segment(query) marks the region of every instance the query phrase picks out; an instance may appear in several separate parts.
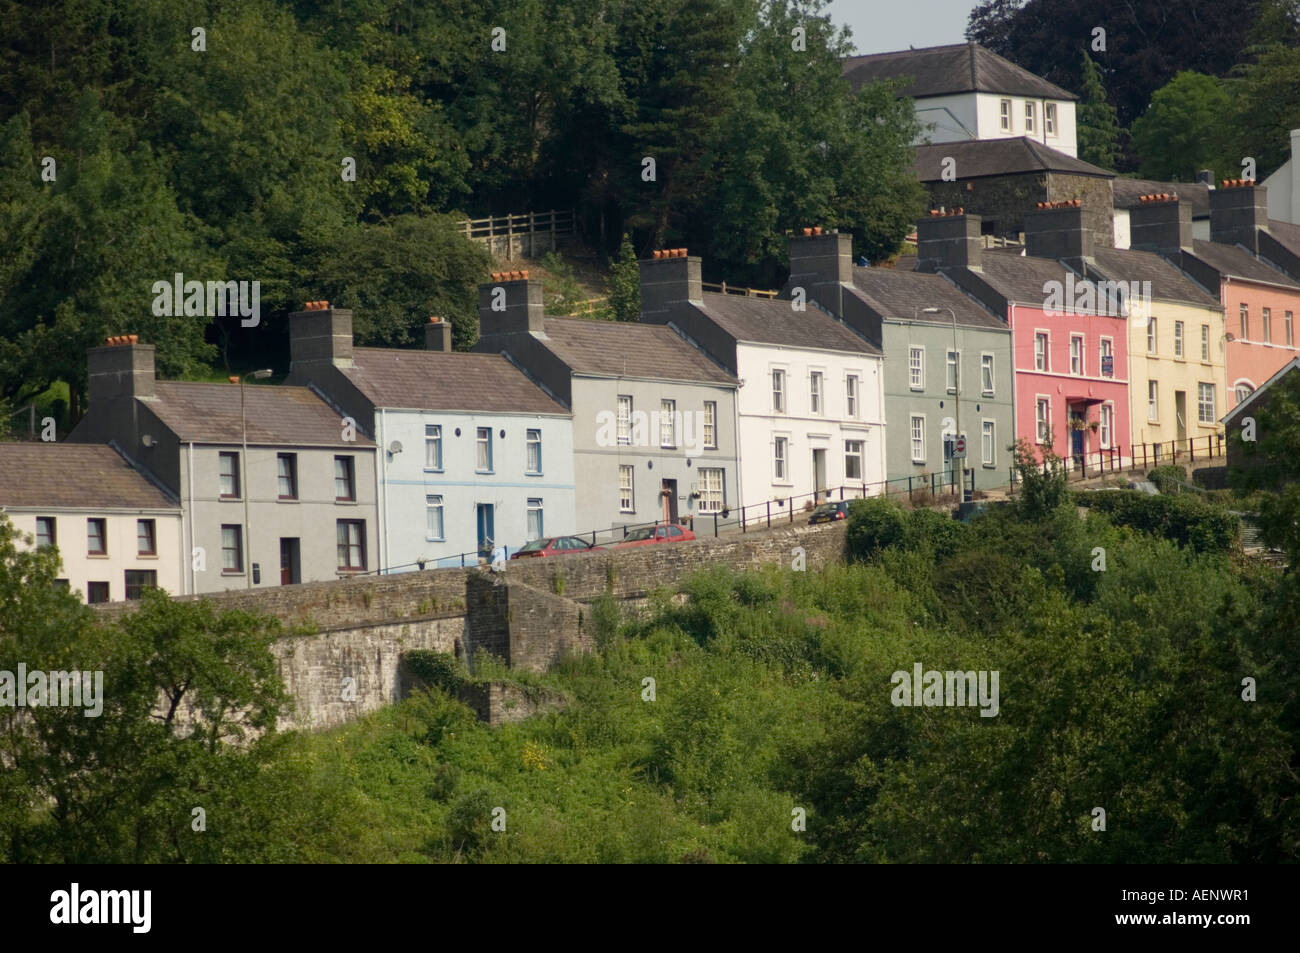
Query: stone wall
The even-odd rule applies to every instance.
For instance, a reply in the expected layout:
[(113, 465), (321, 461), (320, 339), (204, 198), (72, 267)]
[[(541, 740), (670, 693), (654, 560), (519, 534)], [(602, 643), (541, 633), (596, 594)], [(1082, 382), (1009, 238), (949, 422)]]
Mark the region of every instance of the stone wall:
[[(480, 647), (518, 668), (543, 672), (566, 654), (592, 650), (593, 638), (586, 604), (608, 591), (617, 599), (639, 607), (657, 587), (677, 592), (691, 573), (716, 564), (742, 571), (770, 563), (790, 568), (796, 547), (802, 547), (808, 572), (842, 560), (846, 524), (842, 522), (813, 527), (798, 524), (719, 538), (508, 562), (505, 572), (457, 568), (205, 595), (221, 610), (236, 608), (270, 613), (288, 624), (316, 626), (316, 634), (286, 636), (274, 646), (286, 688), (295, 701), (295, 711), (282, 718), (280, 727), (315, 730), (332, 727), (399, 700), (404, 692), (398, 666), (403, 652), (420, 648), (449, 653), (469, 662)], [(135, 607), (131, 603), (116, 603), (96, 608), (110, 620)], [(484, 701), (489, 710), (502, 710), (503, 699)], [(354, 697), (344, 698), (344, 682), (351, 678)]]

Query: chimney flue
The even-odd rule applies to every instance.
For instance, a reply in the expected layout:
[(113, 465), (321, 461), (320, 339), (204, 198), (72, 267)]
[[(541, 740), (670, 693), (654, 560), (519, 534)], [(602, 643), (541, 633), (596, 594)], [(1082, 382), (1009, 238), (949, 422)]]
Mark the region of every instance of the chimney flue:
[(106, 345), (89, 349), (87, 353), (88, 398), (91, 405), (97, 405), (99, 412), (116, 397), (152, 397), (156, 394), (155, 346), (138, 343), (138, 335), (119, 335), (107, 338)]
[(452, 351), (451, 340), (451, 324), (436, 316), (430, 316), (429, 322), (425, 327), (425, 349), (433, 351), (448, 352)]
[(918, 258), (916, 271), (933, 272), (950, 267), (969, 267), (977, 270), (981, 267), (983, 246), (981, 234), (982, 216), (965, 214), (963, 209), (951, 214), (941, 211), (933, 211), (930, 216), (917, 222)]
[(1193, 246), (1193, 225), (1191, 203), (1180, 201), (1176, 194), (1166, 200), (1154, 195), (1140, 196), (1140, 205), (1129, 209), (1130, 233), (1130, 245), (1131, 249), (1151, 251), (1168, 256), (1176, 255), (1182, 249), (1191, 250)]
[(290, 314), (290, 335), (291, 369), (293, 364), (317, 362), (329, 362), (338, 367), (352, 367), (353, 345), (352, 313), (351, 309), (331, 308), (328, 301), (311, 301), (305, 303), (304, 310)]
[(668, 323), (673, 308), (689, 303), (702, 303), (702, 259), (698, 256), (690, 256), (686, 247), (653, 252), (652, 258), (639, 260), (641, 303), (641, 320), (650, 323)]
[(1092, 230), (1086, 227), (1083, 219), (1084, 211), (1081, 200), (1074, 199), (1057, 202), (1046, 203), (1047, 207), (1026, 214), (1024, 221), (1026, 255), (1032, 257), (1059, 260), (1080, 272), (1085, 271), (1085, 262), (1093, 258), (1094, 238)]
[(1223, 187), (1210, 191), (1210, 237), (1213, 242), (1234, 245), (1239, 244), (1244, 246), (1253, 254), (1259, 254), (1259, 233), (1268, 228), (1267, 189), (1256, 186), (1253, 180), (1225, 180)]
[(541, 282), (529, 279), (527, 271), (492, 272), (489, 282), (478, 285), (478, 308), (481, 336), (544, 331), (544, 290)]

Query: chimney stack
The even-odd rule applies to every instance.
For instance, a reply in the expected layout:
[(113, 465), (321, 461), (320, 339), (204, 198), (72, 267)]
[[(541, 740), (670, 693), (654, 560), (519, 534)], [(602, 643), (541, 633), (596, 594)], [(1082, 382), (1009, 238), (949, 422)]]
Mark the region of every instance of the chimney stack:
[(289, 314), (290, 329), (291, 373), (293, 364), (327, 362), (337, 367), (351, 367), (353, 363), (353, 312), (349, 309), (331, 308), (328, 301), (311, 301), (306, 303), (303, 310)]
[(1024, 223), (1026, 254), (1031, 257), (1059, 260), (1080, 273), (1086, 272), (1086, 262), (1093, 258), (1094, 238), (1092, 230), (1084, 226), (1083, 218), (1084, 210), (1081, 199), (1039, 203), (1038, 209), (1025, 215)]
[(451, 324), (437, 316), (429, 316), (429, 322), (425, 327), (425, 350), (448, 352), (452, 351), (451, 340)]
[(1132, 249), (1150, 251), (1173, 257), (1181, 250), (1191, 250), (1193, 246), (1193, 233), (1192, 210), (1189, 202), (1179, 200), (1176, 193), (1158, 193), (1141, 196), (1139, 205), (1130, 209), (1130, 245)]
[(490, 282), (478, 285), (478, 308), (481, 336), (535, 332), (544, 332), (544, 308), (543, 287), (542, 282), (528, 279), (528, 271), (493, 272)]
[(852, 235), (848, 233), (828, 232), (823, 234), (821, 228), (804, 228), (801, 233), (792, 234), (789, 244), (790, 276), (781, 297), (793, 297), (793, 289), (802, 287), (805, 301), (816, 301), (837, 316), (842, 318), (844, 311), (841, 284), (852, 282)]
[(917, 225), (918, 251), (917, 272), (931, 272), (950, 267), (966, 267), (980, 271), (982, 260), (983, 240), (981, 234), (982, 216), (966, 214), (962, 208), (952, 212), (932, 211), (929, 217), (920, 220)]
[(1219, 188), (1209, 192), (1210, 208), (1210, 237), (1213, 242), (1233, 245), (1238, 244), (1245, 246), (1252, 254), (1259, 254), (1259, 231), (1268, 231), (1267, 189), (1255, 185), (1254, 180), (1224, 180)]
[(106, 412), (109, 402), (116, 398), (152, 397), (156, 394), (155, 345), (139, 344), (137, 334), (108, 337), (105, 345), (87, 349), (88, 395), (89, 403), (100, 413)]
[(697, 256), (689, 256), (686, 247), (654, 251), (651, 258), (639, 261), (641, 308), (640, 321), (665, 324), (670, 320), (673, 308), (691, 302), (702, 303), (702, 259)]

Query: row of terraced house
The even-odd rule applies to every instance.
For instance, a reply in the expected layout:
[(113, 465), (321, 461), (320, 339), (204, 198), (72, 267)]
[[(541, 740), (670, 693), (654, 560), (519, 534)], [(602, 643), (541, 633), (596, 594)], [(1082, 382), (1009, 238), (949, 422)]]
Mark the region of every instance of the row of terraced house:
[[(471, 352), (453, 352), (450, 324), (431, 318), (421, 350), (357, 347), (349, 310), (317, 301), (290, 315), (290, 375), (279, 386), (159, 380), (152, 345), (124, 335), (88, 351), (88, 412), (62, 444), (0, 444), (0, 504), (37, 545), (58, 546), (65, 582), (92, 602), (132, 598), (148, 585), (191, 594), (456, 565), (542, 537), (581, 533), (609, 542), (636, 525), (782, 517), (832, 493), (862, 495), (959, 481), (980, 491), (1007, 485), (1014, 441), (1050, 449), (1073, 465), (1129, 465), (1218, 438), (1224, 416), (1299, 352), (1294, 322), (1300, 307), (1300, 227), (1269, 216), (1266, 190), (1251, 183), (1144, 184), (1129, 197), (1114, 177), (1073, 157), (1073, 97), (973, 44), (850, 60), (848, 73), (911, 70), (918, 111), (951, 119), (938, 144), (920, 144), (917, 170), (937, 207), (917, 223), (916, 254), (876, 268), (853, 262), (851, 235), (810, 226), (789, 238), (790, 279), (775, 299), (704, 292), (702, 260), (683, 249), (660, 250), (641, 262), (641, 320), (624, 323), (547, 316), (541, 284), (523, 272), (499, 273), (479, 287), (480, 338)], [(957, 155), (958, 182), (927, 182), (933, 150)]]

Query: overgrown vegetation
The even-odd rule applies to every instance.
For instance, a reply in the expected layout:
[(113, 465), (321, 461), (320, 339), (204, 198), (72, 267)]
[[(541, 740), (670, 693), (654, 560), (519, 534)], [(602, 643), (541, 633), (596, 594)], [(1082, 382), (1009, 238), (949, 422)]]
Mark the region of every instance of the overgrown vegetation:
[[(1300, 668), (1294, 646), (1300, 589), (1294, 576), (1234, 562), (1189, 522), (1184, 545), (1162, 536), (1173, 524), (1156, 521), (1139, 530), (1096, 512), (1080, 518), (1067, 491), (1055, 508), (1041, 509), (1064, 479), (1031, 464), (1022, 500), (964, 523), (875, 499), (853, 504), (847, 534), (854, 561), (815, 572), (709, 570), (689, 580), (685, 602), (657, 590), (637, 617), (603, 597), (589, 610), (599, 649), (543, 675), (525, 675), (480, 656), (473, 680), (503, 678), (533, 694), (561, 692), (568, 708), (493, 729), (478, 722), (456, 695), (469, 676), (450, 656), (413, 652), (406, 663), (421, 685), (410, 698), (342, 729), (315, 735), (271, 735), (239, 750), (136, 721), (66, 718), (48, 708), (54, 752), (41, 758), (9, 724), (0, 756), (21, 755), (23, 770), (0, 774), (0, 859), (420, 862), (1277, 862), (1300, 851), (1296, 751), (1300, 728)], [(0, 644), (38, 658), (133, 658), (139, 673), (169, 671), (204, 626), (253, 636), (257, 630), (150, 599), (138, 623), (102, 630), (53, 586), (49, 555), (7, 551), (0, 562)], [(1000, 713), (985, 719), (975, 707), (894, 707), (890, 675), (920, 663), (926, 670), (995, 671), (1000, 674)], [(233, 666), (265, 686), (261, 642), (205, 661), (209, 682)], [(1096, 492), (1180, 508), (1199, 499)], [(191, 831), (189, 810), (206, 808), (208, 832)], [(1242, 700), (1246, 674), (1263, 684), (1256, 701)], [(1105, 834), (1091, 828), (1097, 806), (1108, 812)]]

